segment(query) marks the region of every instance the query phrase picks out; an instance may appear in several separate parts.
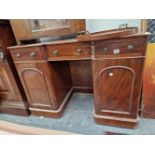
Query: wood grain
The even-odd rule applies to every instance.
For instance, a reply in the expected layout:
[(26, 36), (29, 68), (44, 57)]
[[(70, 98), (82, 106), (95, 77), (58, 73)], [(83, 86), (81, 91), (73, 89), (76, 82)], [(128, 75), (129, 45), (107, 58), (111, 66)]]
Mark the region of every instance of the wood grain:
[(32, 31), (29, 21), (29, 19), (11, 19), (10, 21), (17, 41), (20, 42), (18, 41), (24, 40), (35, 39), (43, 37), (57, 36), (60, 35), (60, 36), (65, 35), (70, 35), (78, 32), (79, 31), (84, 31), (85, 29), (85, 20), (83, 19), (69, 19), (69, 26), (65, 27), (57, 28), (56, 26), (53, 30), (53, 28), (45, 29), (41, 29), (37, 31)]
[(24, 125), (14, 123), (5, 121), (0, 121), (0, 135), (6, 134), (4, 135), (11, 135), (9, 134), (14, 135), (76, 135), (76, 133), (62, 131), (49, 129), (34, 127), (32, 127)]
[(144, 71), (143, 88), (143, 95), (142, 100), (143, 98), (142, 104), (143, 102), (142, 111), (142, 117), (147, 118), (155, 118), (155, 44), (150, 44), (152, 43), (148, 44), (147, 52), (147, 56), (146, 58)]
[[(74, 60), (79, 59), (90, 59), (91, 55), (91, 53), (90, 44), (78, 43), (69, 43), (71, 44), (66, 44), (52, 45), (46, 46), (48, 60), (52, 61), (56, 60), (57, 62), (58, 58), (60, 61), (61, 59), (65, 60), (69, 60), (74, 59)], [(55, 51), (57, 51), (57, 54), (54, 54)]]
[(30, 47), (32, 48), (27, 47), (27, 48), (12, 50), (12, 52), (11, 52), (13, 60), (16, 61), (31, 60), (43, 60), (44, 58), (44, 57), (40, 48), (38, 47)]
[(85, 93), (91, 92), (92, 94), (93, 88), (93, 82), (92, 77), (93, 79), (92, 72), (92, 64), (91, 60), (83, 60), (81, 61), (71, 61), (69, 62), (71, 75), (72, 80), (72, 84), (75, 91), (82, 92), (87, 92)]
[(88, 33), (83, 35), (79, 35), (77, 38), (78, 41), (87, 42), (93, 41), (106, 40), (116, 38), (118, 39), (119, 38), (133, 34), (136, 34), (138, 32), (138, 28), (136, 27), (129, 27), (125, 28), (122, 29), (120, 28), (118, 29), (114, 29), (102, 31), (93, 33)]
[(142, 81), (143, 61), (145, 60), (141, 59), (123, 59), (111, 60), (107, 59), (109, 60), (99, 60), (93, 61), (94, 86), (95, 100), (96, 113), (98, 114), (105, 115), (120, 116), (133, 118), (137, 118), (137, 112), (139, 103), (139, 99)]
[[(66, 98), (71, 90), (83, 92), (94, 92), (94, 99), (95, 111), (94, 118), (97, 123), (126, 127), (135, 127), (138, 120), (138, 116), (139, 102), (141, 91), (143, 70), (146, 51), (147, 35), (149, 34), (140, 33), (120, 38), (98, 41), (93, 44), (94, 51), (92, 53), (92, 43), (79, 42), (75, 39), (71, 40), (58, 41), (50, 43), (45, 43), (22, 46), (18, 46), (10, 48), (12, 54), (17, 50), (26, 52), (25, 48), (30, 49), (38, 46), (41, 50), (43, 60), (31, 60), (27, 57), (24, 61), (15, 61), (17, 69), (26, 92), (31, 92), (27, 96), (29, 98), (30, 105), (30, 109), (33, 114), (51, 117), (59, 117), (64, 109), (60, 110)], [(79, 55), (74, 54), (79, 47), (84, 52)], [(43, 107), (32, 106), (38, 102)], [(23, 78), (21, 74), (23, 70), (27, 70)], [(59, 51), (56, 55), (52, 53), (56, 50)], [(116, 49), (120, 51), (119, 53), (113, 53)], [(103, 51), (105, 47), (107, 47), (108, 51)], [(54, 112), (59, 111), (59, 114)], [(50, 104), (50, 107), (46, 106)]]
[(10, 25), (8, 20), (0, 20), (0, 48), (2, 53), (3, 51), (4, 57), (2, 58), (0, 58), (0, 112), (3, 113), (7, 113), (23, 115), (27, 115), (29, 114), (27, 110), (27, 104), (26, 97), (18, 76), (15, 66), (10, 55), (10, 53), (7, 47), (10, 46), (16, 45), (15, 37), (14, 36)]

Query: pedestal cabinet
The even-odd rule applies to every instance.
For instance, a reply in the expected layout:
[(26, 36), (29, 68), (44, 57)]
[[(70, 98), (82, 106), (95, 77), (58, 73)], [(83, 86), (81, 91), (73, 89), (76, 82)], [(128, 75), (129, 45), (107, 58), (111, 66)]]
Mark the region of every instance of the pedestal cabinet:
[(16, 45), (15, 39), (9, 23), (7, 20), (0, 20), (0, 112), (7, 113), (17, 114), (24, 115), (28, 115), (29, 113), (27, 109), (27, 103), (25, 94), (21, 84), (16, 70), (11, 57), (8, 49), (7, 48), (7, 47), (12, 45)]
[[(96, 54), (94, 55), (93, 66), (94, 91), (95, 99), (95, 109), (94, 118), (97, 123), (101, 123), (109, 125), (114, 125), (132, 128), (135, 126), (138, 120), (138, 114), (141, 89), (142, 83), (142, 79), (144, 63), (145, 56), (146, 42), (147, 41), (145, 37), (139, 37), (135, 38), (122, 39), (115, 41), (109, 41), (106, 43), (104, 42), (96, 44)], [(106, 51), (103, 50), (106, 48)], [(114, 52), (118, 51), (118, 53)]]
[(19, 75), (27, 97), (28, 98), (29, 108), (32, 114), (37, 115), (43, 116), (54, 117), (56, 118), (61, 116), (66, 103), (70, 96), (72, 92), (71, 82), (70, 75), (69, 66), (68, 62), (49, 62), (45, 60), (44, 52), (43, 47), (26, 47), (24, 48), (12, 49), (11, 52)]
[[(143, 58), (124, 58), (120, 59), (120, 58), (113, 59), (97, 60), (93, 61), (95, 75), (94, 76), (94, 81), (95, 103), (95, 112), (96, 112), (95, 116), (97, 119), (100, 114), (102, 119), (107, 123), (107, 122), (112, 123), (112, 119), (117, 120), (116, 123), (124, 124), (126, 121), (126, 126), (132, 126), (133, 123), (137, 121), (137, 116), (139, 101), (142, 80), (141, 79), (143, 64)], [(123, 117), (123, 119), (120, 118)], [(99, 121), (98, 119), (97, 122)]]

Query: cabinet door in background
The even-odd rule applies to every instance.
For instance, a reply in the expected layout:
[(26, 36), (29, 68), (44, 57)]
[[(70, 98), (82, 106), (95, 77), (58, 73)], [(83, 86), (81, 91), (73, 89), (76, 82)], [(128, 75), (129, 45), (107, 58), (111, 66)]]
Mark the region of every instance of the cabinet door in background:
[(22, 98), (19, 91), (15, 80), (13, 74), (9, 65), (7, 62), (0, 62), (0, 99), (3, 100), (21, 101), (22, 101)]
[(85, 20), (83, 19), (23, 19), (11, 19), (10, 22), (12, 27), (17, 41), (24, 40), (35, 39), (43, 37), (59, 36), (64, 35), (70, 35), (76, 33), (80, 31), (84, 31), (85, 29)]

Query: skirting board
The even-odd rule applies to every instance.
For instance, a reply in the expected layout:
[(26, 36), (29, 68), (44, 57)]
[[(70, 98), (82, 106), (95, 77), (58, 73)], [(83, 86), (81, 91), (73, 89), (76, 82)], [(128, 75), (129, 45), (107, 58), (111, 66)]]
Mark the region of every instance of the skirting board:
[(109, 116), (99, 115), (95, 113), (93, 114), (95, 122), (98, 124), (102, 124), (107, 125), (120, 127), (127, 128), (135, 128), (137, 124), (138, 120), (139, 119), (124, 118), (112, 116)]
[(41, 116), (49, 117), (54, 118), (60, 118), (62, 115), (66, 105), (67, 105), (68, 102), (73, 92), (73, 88), (71, 88), (69, 92), (65, 98), (63, 102), (59, 108), (58, 110), (47, 110), (41, 109), (31, 108), (30, 106), (29, 110), (30, 110), (32, 115)]
[(21, 102), (13, 101), (1, 101), (0, 106), (0, 112), (3, 113), (13, 114), (17, 115), (28, 116), (30, 113), (28, 109), (28, 107), (26, 107), (27, 103), (26, 101), (19, 101)]

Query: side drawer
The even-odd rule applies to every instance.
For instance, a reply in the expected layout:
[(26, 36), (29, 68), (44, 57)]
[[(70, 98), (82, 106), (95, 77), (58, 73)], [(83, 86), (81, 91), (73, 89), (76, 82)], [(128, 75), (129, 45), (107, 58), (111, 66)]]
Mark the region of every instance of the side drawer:
[(11, 54), (14, 61), (29, 60), (43, 60), (43, 57), (40, 47), (27, 47), (25, 48), (11, 49)]
[(47, 45), (46, 48), (47, 52), (47, 56), (50, 60), (51, 58), (54, 59), (71, 59), (86, 58), (90, 58), (91, 54), (90, 44), (77, 43), (73, 43), (69, 44), (69, 43), (67, 44), (51, 45)]
[(110, 55), (123, 54), (127, 53), (125, 54), (139, 53), (141, 55), (145, 55), (146, 43), (146, 37), (139, 37), (137, 38), (127, 38), (114, 40), (108, 41), (101, 41), (96, 43), (95, 46), (95, 55)]

